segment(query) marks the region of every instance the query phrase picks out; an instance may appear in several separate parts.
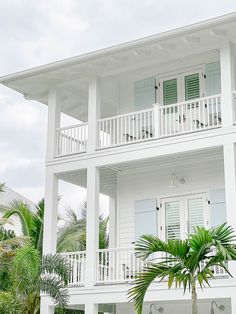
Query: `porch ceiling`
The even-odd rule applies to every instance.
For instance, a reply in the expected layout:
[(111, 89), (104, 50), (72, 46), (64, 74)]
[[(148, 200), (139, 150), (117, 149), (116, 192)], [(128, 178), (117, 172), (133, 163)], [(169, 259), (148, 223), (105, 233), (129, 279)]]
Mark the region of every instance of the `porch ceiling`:
[(132, 71), (135, 69), (162, 63), (195, 54), (214, 49), (219, 47), (220, 41), (227, 39), (236, 42), (235, 34), (236, 24), (236, 13), (232, 13), (224, 16), (159, 34), (142, 39), (119, 45), (65, 60), (57, 62), (0, 78), (1, 83), (21, 93), (28, 99), (33, 99), (41, 102), (47, 105), (48, 97), (48, 90), (50, 85), (56, 84), (59, 90), (58, 99), (62, 106), (62, 110), (79, 119), (84, 120), (86, 116), (86, 110), (85, 105), (87, 101), (87, 93), (82, 92), (87, 89), (88, 77), (94, 74), (109, 78), (122, 73)]
[(130, 171), (155, 167), (159, 169), (171, 169), (177, 167), (185, 167), (200, 164), (211, 161), (223, 161), (223, 149), (220, 147), (212, 149), (208, 149), (193, 151), (187, 153), (175, 154), (159, 157), (135, 161), (117, 164), (112, 165), (111, 168), (117, 171), (117, 172)]
[[(113, 190), (116, 188), (117, 178), (116, 171), (112, 169), (106, 168), (104, 168), (100, 170), (100, 193), (104, 194), (105, 195), (112, 195)], [(82, 170), (80, 171), (75, 171), (71, 172), (63, 173), (58, 176), (59, 178), (60, 179), (69, 183), (80, 186), (86, 188), (87, 186), (87, 172), (86, 170)]]
[[(116, 189), (117, 181), (117, 174), (124, 172), (134, 172), (149, 170), (155, 168), (161, 171), (170, 171), (183, 167), (198, 166), (196, 165), (211, 162), (223, 162), (223, 149), (220, 147), (217, 148), (204, 150), (193, 151), (189, 153), (184, 153), (180, 154), (154, 158), (135, 161), (118, 164), (109, 165), (105, 167), (100, 167), (100, 192), (108, 196), (113, 195), (114, 190)], [(86, 188), (87, 186), (87, 173), (85, 169), (84, 170), (62, 173), (59, 175), (59, 179), (63, 180), (70, 183)]]

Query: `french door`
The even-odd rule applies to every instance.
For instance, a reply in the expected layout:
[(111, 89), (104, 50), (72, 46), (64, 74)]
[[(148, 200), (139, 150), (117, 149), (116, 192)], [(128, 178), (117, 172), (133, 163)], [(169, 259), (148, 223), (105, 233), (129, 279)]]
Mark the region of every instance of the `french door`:
[(207, 227), (207, 220), (208, 222), (207, 213), (207, 209), (206, 194), (202, 193), (204, 194), (199, 194), (182, 196), (166, 198), (161, 200), (161, 214), (162, 236), (165, 240), (172, 239), (182, 239), (186, 238), (189, 234), (194, 232), (194, 227), (198, 226), (202, 226)]

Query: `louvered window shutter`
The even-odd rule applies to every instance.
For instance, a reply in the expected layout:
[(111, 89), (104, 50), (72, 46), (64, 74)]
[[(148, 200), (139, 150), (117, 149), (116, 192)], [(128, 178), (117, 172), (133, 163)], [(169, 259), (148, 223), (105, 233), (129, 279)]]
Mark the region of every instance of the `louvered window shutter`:
[(211, 226), (214, 227), (215, 227), (226, 222), (227, 221), (226, 214), (226, 209), (225, 194), (225, 190), (223, 189), (219, 189), (217, 190), (212, 190), (209, 192), (210, 202), (210, 208)]
[(135, 82), (134, 87), (134, 93), (135, 109), (136, 111), (141, 110), (152, 108), (152, 105), (156, 102), (155, 97), (156, 90), (155, 87), (156, 82), (155, 77), (151, 77)]
[(157, 219), (156, 200), (154, 199), (146, 199), (144, 200), (139, 200), (135, 201), (135, 241), (139, 240), (140, 236), (147, 234), (157, 235), (157, 223), (158, 223)]
[(169, 239), (180, 239), (180, 206), (179, 201), (171, 201), (165, 203), (166, 224), (166, 238)]
[(216, 62), (212, 63), (206, 64), (205, 68), (206, 74), (205, 89), (206, 87), (206, 96), (209, 96), (219, 94), (221, 93), (221, 79), (220, 62)]
[(163, 82), (163, 101), (164, 105), (168, 105), (177, 103), (178, 100), (177, 95), (177, 78), (169, 80)]
[(204, 207), (203, 203), (204, 199), (202, 197), (198, 198), (188, 199), (188, 233), (194, 233), (194, 227), (198, 226), (203, 227), (204, 225)]
[(185, 98), (186, 102), (188, 100), (195, 99), (200, 97), (200, 86), (199, 77), (199, 73), (195, 73), (195, 74), (185, 76)]

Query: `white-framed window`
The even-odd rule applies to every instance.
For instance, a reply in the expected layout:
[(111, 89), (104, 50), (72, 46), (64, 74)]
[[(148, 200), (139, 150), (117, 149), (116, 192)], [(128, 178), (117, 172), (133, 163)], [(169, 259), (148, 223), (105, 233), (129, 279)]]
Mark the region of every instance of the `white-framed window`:
[(194, 227), (201, 226), (208, 227), (208, 216), (207, 193), (201, 193), (199, 194), (195, 194), (182, 196), (170, 197), (161, 199), (161, 216), (160, 220), (162, 231), (162, 237), (164, 240), (173, 239), (184, 239), (189, 234), (194, 232)]

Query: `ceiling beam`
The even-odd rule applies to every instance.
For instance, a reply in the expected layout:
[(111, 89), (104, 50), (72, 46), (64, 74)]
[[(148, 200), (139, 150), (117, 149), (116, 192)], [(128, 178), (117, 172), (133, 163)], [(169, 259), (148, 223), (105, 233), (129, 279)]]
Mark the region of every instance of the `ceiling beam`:
[(209, 32), (211, 36), (224, 37), (227, 35), (227, 31), (219, 28), (212, 28)]
[(200, 43), (200, 37), (194, 36), (184, 36), (183, 38), (183, 42), (188, 43)]
[(166, 50), (171, 50), (175, 48), (176, 47), (175, 44), (171, 43), (161, 43), (156, 46), (161, 50), (168, 49)]

